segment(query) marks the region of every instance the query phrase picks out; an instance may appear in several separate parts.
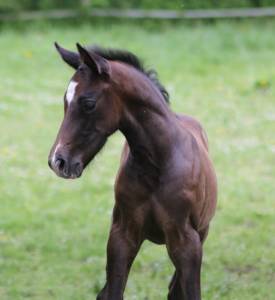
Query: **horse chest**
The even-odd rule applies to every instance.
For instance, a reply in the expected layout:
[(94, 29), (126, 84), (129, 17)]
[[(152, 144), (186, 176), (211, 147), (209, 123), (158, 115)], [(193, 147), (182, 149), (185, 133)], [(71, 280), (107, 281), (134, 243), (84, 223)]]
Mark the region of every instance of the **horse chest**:
[(116, 223), (123, 224), (129, 227), (135, 226), (144, 238), (158, 244), (164, 244), (164, 236), (163, 231), (158, 221), (158, 213), (156, 196), (148, 191), (141, 189), (137, 190), (130, 187), (116, 192), (116, 204), (115, 209), (116, 213), (116, 217), (115, 219)]

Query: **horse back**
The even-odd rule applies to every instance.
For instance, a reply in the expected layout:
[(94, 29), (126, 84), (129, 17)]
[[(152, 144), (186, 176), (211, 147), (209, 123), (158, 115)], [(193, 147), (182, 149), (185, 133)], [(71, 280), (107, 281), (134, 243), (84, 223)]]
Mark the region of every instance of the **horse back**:
[(181, 125), (185, 130), (189, 131), (196, 140), (198, 144), (202, 147), (204, 147), (208, 152), (208, 140), (207, 135), (201, 124), (200, 125), (199, 121), (192, 117), (187, 115), (178, 115), (179, 114), (176, 115)]

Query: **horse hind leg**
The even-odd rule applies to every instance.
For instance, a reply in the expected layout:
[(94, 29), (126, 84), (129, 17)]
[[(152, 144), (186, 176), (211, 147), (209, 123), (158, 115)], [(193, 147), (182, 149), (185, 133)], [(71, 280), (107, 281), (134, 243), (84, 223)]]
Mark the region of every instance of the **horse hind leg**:
[(170, 283), (169, 286), (168, 300), (181, 300), (183, 299), (183, 295), (180, 284), (179, 279), (179, 275), (178, 277), (177, 271), (175, 271)]
[(167, 232), (167, 247), (168, 253), (176, 269), (176, 273), (170, 285), (170, 289), (168, 297), (169, 300), (179, 300), (177, 299), (186, 300), (201, 300), (200, 283), (200, 272), (202, 257), (202, 244), (200, 239), (200, 235), (192, 228), (189, 226), (182, 231), (176, 228)]

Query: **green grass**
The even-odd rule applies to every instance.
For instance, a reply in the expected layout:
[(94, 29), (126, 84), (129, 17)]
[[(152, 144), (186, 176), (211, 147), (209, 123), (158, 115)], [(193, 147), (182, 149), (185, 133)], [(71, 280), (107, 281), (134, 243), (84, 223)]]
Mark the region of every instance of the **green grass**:
[[(217, 170), (219, 185), (219, 205), (205, 246), (202, 274), (202, 285), (203, 299), (254, 300), (273, 300), (275, 293), (275, 195), (275, 44), (274, 33), (275, 21), (262, 22), (240, 22), (208, 24), (177, 24), (144, 29), (140, 24), (81, 25), (76, 28), (63, 26), (45, 26), (18, 31), (6, 28), (0, 32), (1, 81), (0, 88), (0, 272), (0, 299), (6, 300), (31, 299), (70, 299), (74, 300), (93, 299), (104, 283), (105, 251), (113, 203), (113, 185), (124, 137), (119, 133), (111, 137), (104, 150), (87, 169), (82, 178), (76, 181), (66, 181), (56, 177), (47, 165), (47, 157), (63, 115), (62, 98), (72, 71), (60, 60), (52, 44), (56, 40), (66, 47), (73, 48), (76, 41), (130, 49), (146, 60), (148, 66), (155, 66), (171, 95), (171, 105), (174, 110), (196, 116), (204, 124), (209, 136), (211, 153)], [(125, 300), (165, 299), (172, 268), (164, 247), (145, 242), (132, 269), (126, 289)]]

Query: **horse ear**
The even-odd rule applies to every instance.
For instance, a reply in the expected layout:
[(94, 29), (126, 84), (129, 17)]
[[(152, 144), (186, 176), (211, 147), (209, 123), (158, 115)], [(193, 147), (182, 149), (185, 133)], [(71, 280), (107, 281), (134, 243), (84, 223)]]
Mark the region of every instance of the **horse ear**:
[(110, 67), (108, 61), (104, 58), (93, 51), (88, 51), (78, 43), (76, 45), (82, 61), (94, 71), (96, 74), (101, 75), (109, 76), (110, 71)]
[(75, 69), (79, 68), (80, 62), (79, 54), (65, 49), (60, 46), (59, 46), (57, 42), (54, 42), (55, 46), (58, 52), (62, 58), (67, 64)]

